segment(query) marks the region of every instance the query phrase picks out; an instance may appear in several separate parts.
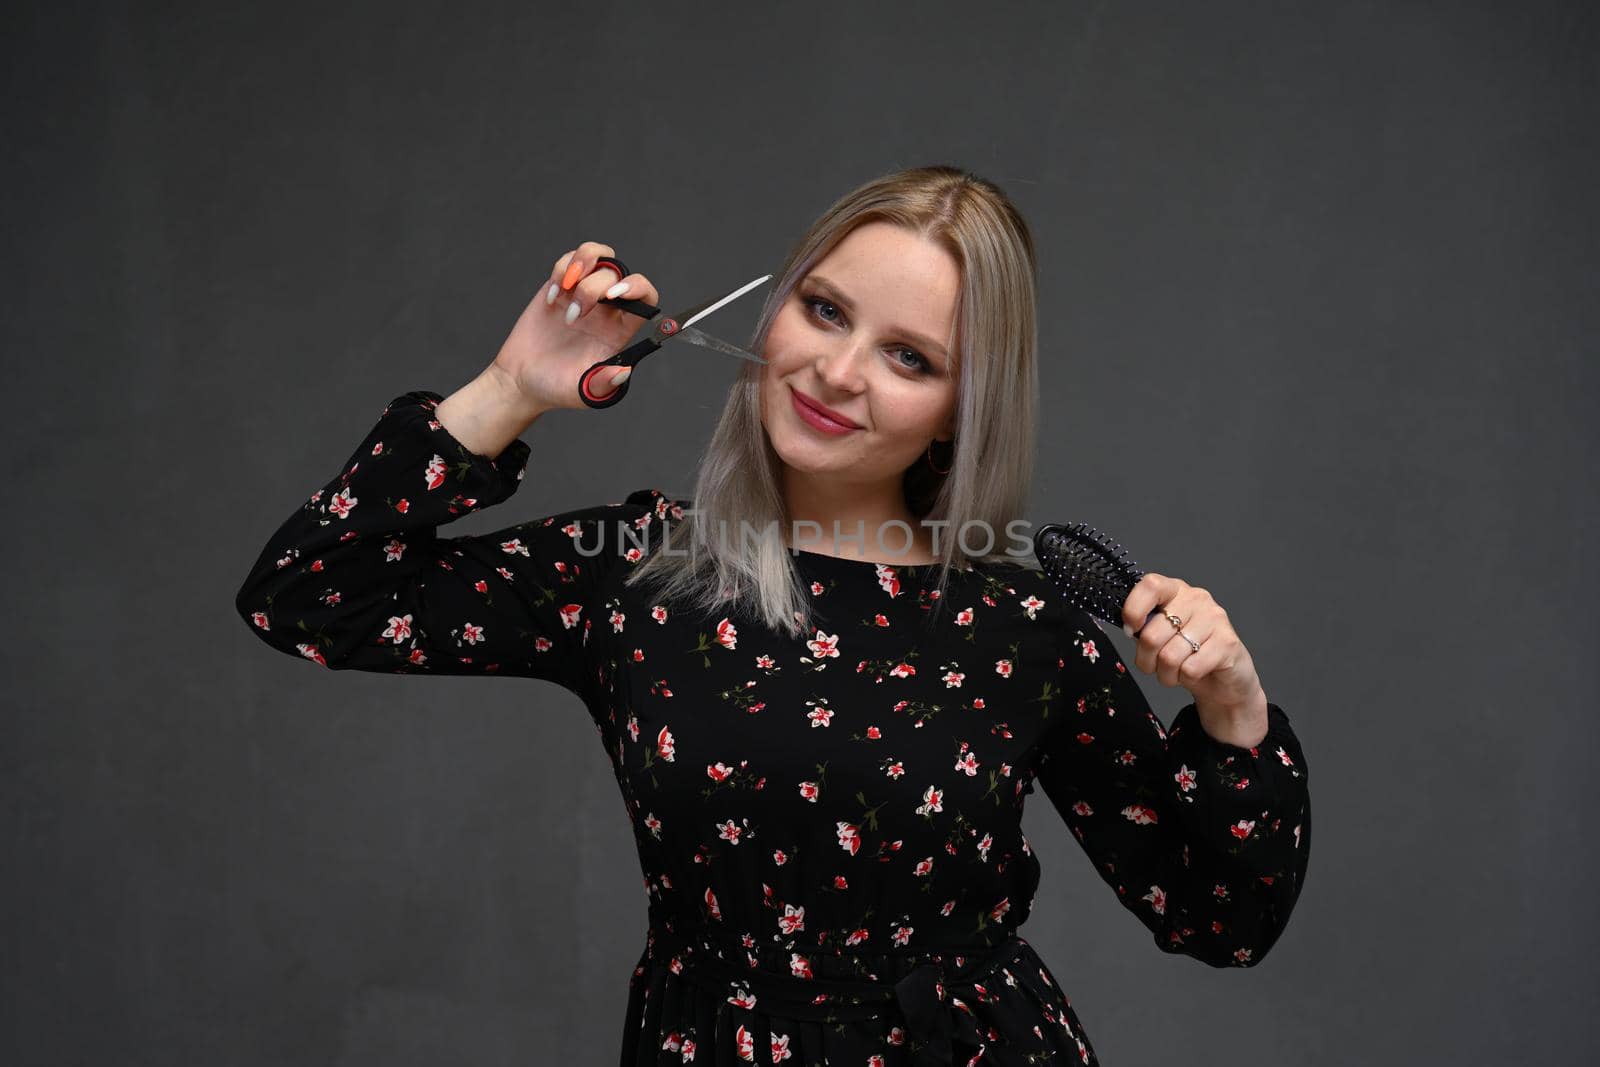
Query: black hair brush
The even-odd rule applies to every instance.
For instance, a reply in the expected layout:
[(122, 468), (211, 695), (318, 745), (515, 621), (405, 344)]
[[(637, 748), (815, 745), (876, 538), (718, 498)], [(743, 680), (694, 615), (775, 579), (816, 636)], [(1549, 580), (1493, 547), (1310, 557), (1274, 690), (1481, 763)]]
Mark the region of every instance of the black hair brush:
[[(1124, 629), (1123, 608), (1129, 594), (1145, 573), (1120, 545), (1084, 523), (1048, 524), (1037, 530), (1033, 539), (1035, 553), (1044, 572), (1061, 590), (1067, 602), (1110, 624)], [(1146, 618), (1162, 614), (1159, 607)]]

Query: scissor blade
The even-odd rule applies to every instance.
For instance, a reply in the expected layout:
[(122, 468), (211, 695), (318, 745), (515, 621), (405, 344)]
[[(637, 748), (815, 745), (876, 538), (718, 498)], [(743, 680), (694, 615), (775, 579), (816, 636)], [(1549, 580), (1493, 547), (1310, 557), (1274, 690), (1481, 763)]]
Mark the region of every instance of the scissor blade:
[(685, 340), (710, 349), (765, 365), (769, 361), (746, 350), (708, 334), (697, 328), (685, 328), (675, 335), (675, 339)]
[(772, 274), (766, 274), (744, 285), (720, 299), (685, 317), (679, 323), (680, 329), (689, 326), (771, 278)]

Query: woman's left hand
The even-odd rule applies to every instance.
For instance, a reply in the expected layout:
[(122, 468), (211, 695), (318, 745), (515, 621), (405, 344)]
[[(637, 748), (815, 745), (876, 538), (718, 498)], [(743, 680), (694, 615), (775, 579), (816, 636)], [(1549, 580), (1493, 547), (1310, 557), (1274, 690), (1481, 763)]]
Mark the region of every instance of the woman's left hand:
[[(1124, 629), (1138, 641), (1134, 666), (1170, 687), (1180, 685), (1193, 695), (1203, 729), (1216, 740), (1250, 748), (1264, 740), (1268, 725), (1267, 700), (1250, 655), (1230, 623), (1226, 612), (1207, 590), (1178, 579), (1148, 571), (1135, 586), (1123, 605)], [(1181, 626), (1175, 626), (1163, 615), (1176, 615)], [(1197, 652), (1181, 634), (1185, 634), (1200, 646)], [(1158, 607), (1161, 613), (1144, 621)]]

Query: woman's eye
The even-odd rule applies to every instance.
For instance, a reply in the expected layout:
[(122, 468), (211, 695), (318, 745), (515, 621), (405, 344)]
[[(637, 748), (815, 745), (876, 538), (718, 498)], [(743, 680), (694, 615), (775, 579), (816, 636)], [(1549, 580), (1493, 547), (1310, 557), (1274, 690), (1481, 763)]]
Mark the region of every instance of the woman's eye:
[(923, 371), (928, 370), (928, 363), (921, 355), (910, 349), (906, 348), (900, 348), (896, 350), (897, 354), (903, 354), (911, 357), (914, 363), (907, 364), (903, 363), (902, 365), (914, 370)]
[[(836, 324), (840, 319), (828, 317), (820, 313), (819, 308), (828, 308), (837, 314), (838, 308), (827, 300), (813, 296), (802, 297), (802, 302), (813, 315), (830, 324)], [(901, 362), (901, 366), (907, 369), (923, 372), (930, 370), (928, 360), (910, 348), (896, 348), (897, 355), (903, 354), (911, 357), (912, 362)]]
[[(814, 315), (819, 307), (827, 307), (837, 311), (837, 308), (829, 302), (823, 299), (815, 297), (804, 297), (804, 302)], [(837, 320), (818, 315), (825, 321), (832, 322)]]

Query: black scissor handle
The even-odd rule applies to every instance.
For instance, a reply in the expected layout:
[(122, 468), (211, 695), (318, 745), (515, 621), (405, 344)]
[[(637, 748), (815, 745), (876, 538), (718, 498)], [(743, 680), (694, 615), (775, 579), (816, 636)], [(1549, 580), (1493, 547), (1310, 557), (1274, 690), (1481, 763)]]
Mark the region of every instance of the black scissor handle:
[[(647, 320), (654, 318), (661, 311), (660, 307), (638, 300), (623, 297), (611, 298), (603, 297), (597, 302), (617, 307)], [(620, 259), (613, 256), (601, 256), (596, 259), (596, 267), (608, 266), (617, 271), (620, 278), (625, 278), (630, 272)]]
[[(595, 377), (603, 368), (619, 366), (634, 367), (638, 361), (661, 346), (652, 336), (605, 360), (593, 364), (582, 375), (579, 382), (580, 397), (586, 406), (597, 409), (613, 406), (627, 394), (629, 381), (625, 381), (612, 392), (602, 395), (596, 394), (592, 388)], [(599, 303), (613, 305), (647, 320), (655, 317), (662, 309), (647, 302), (620, 298), (602, 298)], [(620, 259), (614, 256), (601, 256), (596, 259), (596, 267), (608, 266), (619, 273), (619, 277), (626, 277), (630, 272)]]
[(597, 395), (591, 391), (591, 384), (597, 373), (603, 369), (617, 365), (614, 359), (594, 364), (581, 377), (579, 385), (580, 396), (584, 404), (591, 408), (607, 408), (619, 402), (628, 392), (629, 381), (625, 380), (613, 391), (604, 395)]
[(579, 387), (580, 396), (584, 404), (592, 408), (603, 408), (613, 406), (625, 396), (631, 381), (631, 377), (623, 382), (616, 390), (604, 395), (597, 395), (591, 388), (595, 375), (604, 368), (621, 366), (633, 368), (646, 356), (660, 348), (661, 344), (654, 335), (662, 332), (665, 327), (673, 325), (672, 320), (667, 320), (649, 337), (644, 338), (628, 348), (604, 360), (591, 365), (580, 378)]

